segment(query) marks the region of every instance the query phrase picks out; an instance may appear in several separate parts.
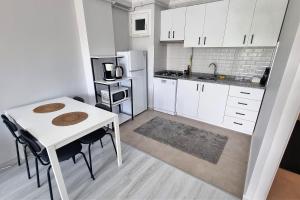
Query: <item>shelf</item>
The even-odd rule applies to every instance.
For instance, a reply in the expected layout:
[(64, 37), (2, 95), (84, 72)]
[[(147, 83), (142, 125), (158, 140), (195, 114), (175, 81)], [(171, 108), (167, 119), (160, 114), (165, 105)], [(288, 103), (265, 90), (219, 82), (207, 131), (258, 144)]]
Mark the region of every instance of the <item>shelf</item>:
[(119, 118), (119, 124), (121, 124), (129, 120), (131, 120), (131, 115), (129, 115), (124, 113), (120, 113), (118, 114)]
[[(113, 106), (117, 106), (125, 102), (126, 101), (130, 100), (130, 97), (123, 99), (122, 101), (114, 104), (111, 105)], [(97, 102), (103, 104), (109, 107), (110, 107), (110, 104), (109, 103)]]
[(108, 58), (106, 59), (113, 58), (123, 58), (123, 56), (111, 55), (92, 55), (91, 58), (94, 59), (105, 59)]
[(125, 81), (131, 80), (133, 78), (129, 77), (125, 77), (121, 79), (117, 79), (113, 81), (99, 80), (94, 81), (94, 83), (98, 84), (107, 85), (111, 85), (119, 83)]

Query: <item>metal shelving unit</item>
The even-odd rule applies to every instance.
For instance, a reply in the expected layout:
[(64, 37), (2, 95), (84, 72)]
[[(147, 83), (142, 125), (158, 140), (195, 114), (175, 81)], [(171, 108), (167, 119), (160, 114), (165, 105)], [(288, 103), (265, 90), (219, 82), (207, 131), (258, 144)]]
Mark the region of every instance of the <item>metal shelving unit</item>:
[[(121, 124), (130, 119), (132, 120), (134, 119), (133, 110), (133, 97), (132, 82), (132, 78), (128, 77), (125, 77), (121, 79), (117, 79), (113, 81), (97, 80), (96, 80), (94, 64), (94, 60), (103, 59), (115, 59), (116, 64), (118, 64), (118, 58), (122, 58), (119, 56), (91, 56), (91, 62), (93, 77), (94, 86), (96, 102), (99, 103), (103, 104), (109, 107), (110, 107), (111, 112), (113, 112), (113, 107), (118, 106), (119, 110), (119, 118), (120, 124)], [(120, 84), (125, 81), (130, 81), (130, 87), (127, 88), (130, 90), (131, 96), (125, 99), (121, 102), (114, 104), (112, 103), (111, 94), (111, 88), (115, 86), (116, 86), (120, 87)], [(102, 96), (101, 95), (98, 91), (97, 89), (97, 85), (101, 85), (107, 87), (109, 94), (109, 105), (108, 103), (104, 103), (98, 98)], [(122, 111), (121, 104), (128, 101), (131, 101), (131, 114), (125, 113)], [(121, 87), (126, 87), (127, 86), (123, 86)]]

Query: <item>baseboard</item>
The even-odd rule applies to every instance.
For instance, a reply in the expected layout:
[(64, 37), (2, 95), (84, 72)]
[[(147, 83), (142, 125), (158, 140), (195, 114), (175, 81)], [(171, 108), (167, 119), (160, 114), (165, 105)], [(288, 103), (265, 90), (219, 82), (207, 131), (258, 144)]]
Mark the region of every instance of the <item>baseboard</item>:
[(16, 157), (12, 158), (12, 159), (0, 164), (0, 174), (2, 171), (6, 171), (5, 170), (14, 166), (17, 165), (17, 157)]

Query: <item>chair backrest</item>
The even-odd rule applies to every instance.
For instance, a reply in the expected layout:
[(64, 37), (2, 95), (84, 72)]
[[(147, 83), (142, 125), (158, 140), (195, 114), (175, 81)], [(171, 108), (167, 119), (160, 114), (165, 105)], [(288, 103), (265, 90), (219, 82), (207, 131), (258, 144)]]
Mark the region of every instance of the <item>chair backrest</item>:
[(1, 117), (3, 121), (3, 122), (7, 127), (13, 136), (14, 137), (17, 139), (18, 139), (18, 137), (15, 132), (18, 130), (17, 126), (12, 122), (4, 115), (2, 113)]
[(95, 106), (95, 107), (106, 110), (107, 111), (111, 112), (111, 111), (110, 107), (107, 106), (103, 104), (99, 103), (98, 102)]
[(78, 96), (74, 96), (76, 97), (73, 97), (73, 99), (79, 101), (83, 103), (85, 102), (83, 98)]
[(42, 149), (38, 143), (35, 141), (37, 141), (35, 137), (31, 135), (28, 131), (24, 130), (20, 130), (20, 133), (23, 139), (30, 149), (35, 156), (39, 157), (38, 153), (42, 150)]

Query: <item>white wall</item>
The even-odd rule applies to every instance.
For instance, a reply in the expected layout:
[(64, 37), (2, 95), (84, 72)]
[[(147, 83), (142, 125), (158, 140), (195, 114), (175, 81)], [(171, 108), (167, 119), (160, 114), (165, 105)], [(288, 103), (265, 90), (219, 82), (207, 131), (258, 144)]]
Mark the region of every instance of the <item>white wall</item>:
[(83, 0), (84, 9), (85, 17), (88, 39), (90, 54), (93, 55), (115, 55), (115, 49), (114, 32), (113, 27), (112, 8), (111, 3), (105, 1), (99, 0)]
[(130, 49), (130, 43), (129, 38), (130, 40), (129, 31), (129, 12), (124, 10), (118, 9), (120, 8), (113, 7), (112, 12), (113, 21), (114, 35), (115, 47), (116, 51), (126, 51)]
[[(0, 89), (1, 93), (0, 104), (0, 113), (9, 108), (41, 100), (63, 96), (69, 96), (78, 95), (86, 97), (86, 92), (85, 79), (83, 75), (82, 65), (76, 19), (73, 0), (45, 0), (41, 1), (37, 0), (29, 0), (25, 1), (13, 0), (2, 0), (0, 3), (0, 23), (1, 27), (0, 46)], [(0, 165), (7, 162), (16, 157), (12, 136), (1, 122), (0, 124)]]
[[(257, 185), (260, 176), (262, 164), (266, 159), (276, 131), (278, 123), (280, 119), (283, 106), (290, 91), (289, 90), (300, 61), (299, 55), (300, 51), (297, 45), (300, 42), (295, 40), (297, 35), (296, 34), (299, 26), (300, 18), (299, 12), (300, 6), (300, 1), (296, 0), (291, 0), (288, 7), (280, 38), (280, 44), (274, 64), (272, 72), (263, 102), (257, 125), (254, 133), (252, 139), (250, 156), (250, 160), (248, 164), (248, 169), (246, 183), (246, 195), (251, 197), (252, 193)], [(297, 56), (293, 57), (295, 53)], [(286, 133), (288, 135), (288, 129)]]

